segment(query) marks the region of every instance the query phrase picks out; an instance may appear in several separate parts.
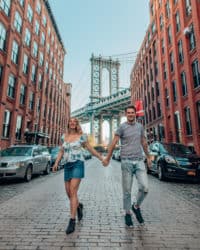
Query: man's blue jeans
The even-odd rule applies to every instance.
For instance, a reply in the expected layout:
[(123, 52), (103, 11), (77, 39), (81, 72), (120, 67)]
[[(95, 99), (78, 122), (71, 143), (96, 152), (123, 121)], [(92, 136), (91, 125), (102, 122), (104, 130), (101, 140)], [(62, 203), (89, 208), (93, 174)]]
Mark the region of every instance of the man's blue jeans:
[(135, 175), (138, 183), (138, 191), (136, 199), (136, 205), (140, 206), (141, 204), (148, 192), (148, 181), (146, 169), (143, 160), (137, 160), (135, 161), (127, 159), (123, 159), (121, 160), (122, 178), (123, 198), (123, 204), (124, 210), (129, 211), (131, 208), (131, 193), (134, 175)]

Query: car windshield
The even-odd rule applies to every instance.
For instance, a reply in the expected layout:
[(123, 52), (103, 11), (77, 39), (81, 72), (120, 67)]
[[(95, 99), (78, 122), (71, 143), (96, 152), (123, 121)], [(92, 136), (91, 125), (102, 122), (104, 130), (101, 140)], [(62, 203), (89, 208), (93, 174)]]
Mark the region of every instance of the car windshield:
[(57, 154), (59, 152), (60, 148), (58, 147), (54, 147), (56, 148), (49, 148), (50, 155), (51, 154)]
[(4, 150), (1, 151), (1, 155), (2, 157), (9, 156), (31, 156), (32, 150), (32, 148), (30, 147), (11, 147), (13, 148), (8, 148)]
[(191, 150), (188, 147), (181, 144), (163, 144), (164, 147), (167, 152), (175, 154), (188, 154), (186, 155), (192, 154)]

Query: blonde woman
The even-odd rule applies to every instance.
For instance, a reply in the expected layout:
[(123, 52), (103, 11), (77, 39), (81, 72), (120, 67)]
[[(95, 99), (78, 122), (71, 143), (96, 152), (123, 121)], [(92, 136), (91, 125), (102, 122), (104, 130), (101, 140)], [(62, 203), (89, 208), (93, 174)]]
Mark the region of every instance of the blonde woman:
[(82, 153), (82, 149), (83, 145), (86, 148), (95, 156), (101, 161), (103, 161), (102, 157), (89, 143), (85, 134), (84, 135), (81, 128), (77, 118), (72, 117), (69, 120), (67, 133), (63, 134), (62, 139), (62, 143), (61, 148), (55, 163), (53, 167), (53, 171), (57, 171), (58, 167), (58, 164), (62, 157), (65, 159), (64, 174), (65, 189), (70, 202), (70, 211), (71, 217), (69, 221), (68, 227), (66, 229), (66, 234), (70, 234), (70, 233), (74, 232), (76, 223), (76, 214), (77, 212), (79, 222), (82, 218), (83, 214), (82, 210), (84, 205), (80, 203), (78, 197), (78, 189), (82, 178), (84, 178), (84, 158)]

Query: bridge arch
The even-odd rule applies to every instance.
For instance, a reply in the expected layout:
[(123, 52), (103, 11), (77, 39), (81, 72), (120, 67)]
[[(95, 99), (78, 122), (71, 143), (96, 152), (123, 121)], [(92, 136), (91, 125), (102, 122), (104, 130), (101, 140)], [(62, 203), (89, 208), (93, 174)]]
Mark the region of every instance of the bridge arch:
[(109, 73), (109, 82), (108, 80), (109, 86), (106, 87), (108, 87), (109, 91), (108, 95), (111, 95), (119, 91), (119, 70), (120, 64), (118, 60), (113, 60), (110, 56), (109, 60), (101, 57), (102, 56), (96, 57), (92, 54), (90, 61), (91, 61), (91, 97), (90, 95), (91, 102), (94, 102), (102, 97), (102, 83), (103, 85), (102, 79), (102, 75), (103, 69), (107, 69)]

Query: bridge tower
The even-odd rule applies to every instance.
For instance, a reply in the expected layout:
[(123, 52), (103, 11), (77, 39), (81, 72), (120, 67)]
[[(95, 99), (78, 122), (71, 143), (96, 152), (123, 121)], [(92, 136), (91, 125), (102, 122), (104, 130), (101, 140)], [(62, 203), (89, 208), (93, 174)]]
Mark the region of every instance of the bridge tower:
[[(120, 64), (118, 60), (113, 60), (110, 56), (109, 60), (101, 57), (102, 56), (96, 57), (92, 54), (90, 61), (91, 61), (91, 92), (90, 101), (91, 105), (98, 101), (103, 97), (102, 94), (102, 88), (103, 84), (102, 79), (102, 73), (104, 68), (108, 69), (109, 77), (108, 96), (117, 93), (119, 89), (119, 70)], [(113, 130), (118, 126), (119, 122), (119, 117), (115, 117), (110, 112), (110, 114), (95, 116), (95, 114), (91, 112), (90, 117), (90, 132), (93, 136), (95, 138), (95, 142), (98, 144), (102, 143), (102, 128), (103, 120), (106, 119), (108, 120), (110, 127), (110, 137), (109, 141), (111, 141), (111, 138), (113, 134)]]

